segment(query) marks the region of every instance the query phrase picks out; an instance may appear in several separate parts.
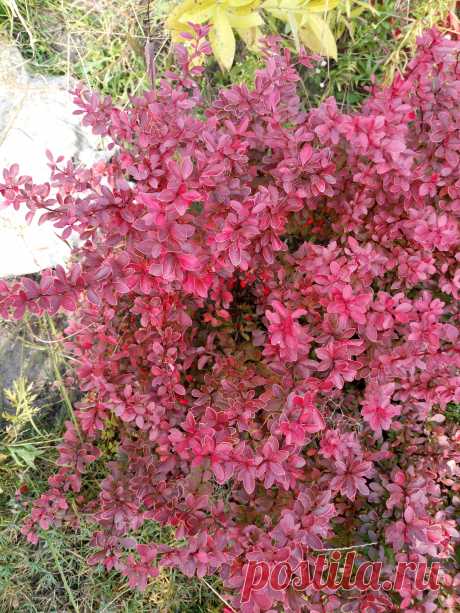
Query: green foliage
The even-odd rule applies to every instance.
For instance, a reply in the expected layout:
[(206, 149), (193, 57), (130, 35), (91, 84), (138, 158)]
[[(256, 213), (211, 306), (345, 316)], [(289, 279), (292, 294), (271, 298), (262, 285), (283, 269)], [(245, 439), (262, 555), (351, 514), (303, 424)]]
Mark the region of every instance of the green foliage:
[(400, 19), (393, 0), (386, 0), (376, 3), (373, 11), (356, 13), (348, 18), (346, 13), (339, 14), (335, 26), (342, 34), (338, 42), (338, 56), (337, 63), (322, 65), (317, 73), (322, 97), (335, 96), (338, 102), (347, 107), (353, 107), (358, 105), (366, 95), (366, 89), (370, 84), (372, 76), (378, 79), (383, 77), (385, 70), (385, 63), (392, 48), (396, 42), (395, 35)]
[(337, 62), (324, 60), (318, 67), (314, 78), (306, 76), (305, 89), (310, 103), (314, 105), (329, 96), (334, 96), (340, 104), (347, 108), (357, 107), (367, 95), (367, 89), (373, 79), (385, 82), (391, 81), (396, 71), (403, 71), (414, 50), (417, 36), (425, 29), (436, 26), (449, 31), (449, 15), (453, 15), (455, 8), (453, 0), (441, 0), (437, 3), (430, 0), (379, 0), (370, 4), (349, 0), (342, 0), (337, 9), (331, 12), (329, 21), (337, 39), (338, 53)]
[(454, 423), (459, 424), (460, 424), (460, 403), (449, 403), (447, 406), (445, 414), (447, 420), (453, 421)]

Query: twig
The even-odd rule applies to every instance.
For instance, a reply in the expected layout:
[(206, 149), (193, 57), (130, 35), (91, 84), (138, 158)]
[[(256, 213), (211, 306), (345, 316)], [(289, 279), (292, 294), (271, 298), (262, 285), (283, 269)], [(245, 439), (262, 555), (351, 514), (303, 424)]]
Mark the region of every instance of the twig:
[(313, 551), (318, 552), (325, 552), (344, 551), (353, 550), (359, 548), (365, 548), (369, 546), (376, 545), (378, 545), (378, 542), (369, 542), (371, 543), (367, 543), (359, 545), (354, 545), (346, 547), (342, 547), (328, 548), (317, 549), (312, 547), (308, 547)]
[[(49, 349), (56, 381), (58, 387), (63, 401), (66, 406), (75, 429), (81, 442), (82, 438), (78, 422), (67, 390), (64, 383), (60, 370), (60, 357), (57, 353), (55, 348), (52, 344)], [(52, 334), (56, 334), (56, 329), (51, 317), (47, 314), (47, 318), (46, 328), (49, 335), (48, 324)]]
[(75, 600), (72, 592), (66, 578), (61, 565), (56, 549), (52, 543), (50, 538), (47, 538), (46, 541), (49, 547), (53, 557), (56, 563), (58, 570), (63, 582), (66, 593), (67, 592), (70, 602), (76, 613), (79, 613), (79, 608)]
[(150, 0), (147, 0), (147, 27), (146, 40), (144, 48), (144, 57), (145, 61), (148, 80), (152, 89), (155, 89), (156, 71), (155, 62), (156, 58), (154, 54), (154, 46), (151, 40), (151, 25), (150, 4)]
[(34, 53), (35, 51), (35, 42), (33, 34), (27, 23), (26, 19), (23, 16), (17, 4), (16, 0), (6, 0), (6, 6), (19, 21), (26, 32), (29, 38), (31, 48)]
[(92, 323), (71, 334), (58, 339), (49, 340), (41, 338), (36, 335), (31, 331), (31, 335), (32, 335), (34, 339), (42, 343), (49, 344), (55, 344), (60, 343), (79, 334), (85, 330), (96, 324), (93, 321)]
[(219, 594), (216, 589), (205, 580), (207, 579), (202, 578), (201, 579), (210, 590), (224, 603), (227, 608), (229, 608), (232, 613), (237, 613), (235, 609)]

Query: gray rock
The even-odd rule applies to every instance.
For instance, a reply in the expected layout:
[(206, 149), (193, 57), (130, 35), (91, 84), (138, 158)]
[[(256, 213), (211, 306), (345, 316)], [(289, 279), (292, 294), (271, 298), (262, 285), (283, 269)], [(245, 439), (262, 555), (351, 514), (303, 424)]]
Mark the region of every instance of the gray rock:
[(29, 383), (33, 383), (34, 391), (40, 393), (43, 387), (51, 378), (51, 366), (48, 353), (45, 346), (43, 349), (30, 347), (22, 341), (19, 325), (13, 326), (0, 325), (0, 416), (4, 411), (9, 412), (11, 408), (6, 398), (5, 390), (12, 389), (14, 383), (20, 377), (24, 377)]
[[(21, 174), (31, 175), (36, 183), (44, 182), (50, 178), (45, 152), (48, 148), (55, 157), (62, 155), (67, 159), (72, 158), (88, 165), (103, 157), (99, 150), (102, 141), (80, 126), (80, 118), (72, 113), (75, 109), (70, 91), (74, 84), (65, 77), (47, 77), (28, 74), (26, 63), (15, 46), (0, 41), (0, 172), (14, 163), (19, 163)], [(0, 205), (0, 278), (32, 273), (57, 264), (65, 264), (69, 254), (69, 248), (57, 235), (52, 224), (38, 225), (38, 219), (28, 225), (24, 219), (24, 211), (15, 211), (10, 208), (2, 210)]]

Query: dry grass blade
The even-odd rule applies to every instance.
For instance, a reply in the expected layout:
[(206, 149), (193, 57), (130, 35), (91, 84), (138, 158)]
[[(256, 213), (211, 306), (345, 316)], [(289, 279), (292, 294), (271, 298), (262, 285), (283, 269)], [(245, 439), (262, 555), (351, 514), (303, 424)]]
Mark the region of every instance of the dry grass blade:
[(24, 17), (16, 1), (17, 0), (0, 0), (10, 12), (12, 17), (18, 19), (28, 36), (30, 45), (33, 51), (35, 48), (35, 42), (34, 37), (32, 31), (29, 26), (28, 22), (27, 17)]

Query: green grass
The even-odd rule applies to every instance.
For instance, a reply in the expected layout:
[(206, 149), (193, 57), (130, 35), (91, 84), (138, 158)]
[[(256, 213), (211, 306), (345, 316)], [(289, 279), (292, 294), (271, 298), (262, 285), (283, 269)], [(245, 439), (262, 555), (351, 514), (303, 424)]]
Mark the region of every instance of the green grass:
[[(83, 523), (79, 531), (48, 531), (38, 546), (34, 547), (24, 543), (24, 537), (19, 533), (22, 510), (12, 503), (10, 519), (0, 524), (0, 611), (48, 612), (78, 611), (82, 613), (142, 612), (153, 611), (168, 613), (213, 613), (221, 610), (218, 599), (203, 581), (189, 579), (174, 570), (162, 569), (158, 577), (151, 581), (143, 594), (129, 588), (124, 580), (115, 572), (108, 573), (101, 569), (87, 565), (86, 560), (91, 551), (88, 544), (91, 534), (90, 527)], [(168, 542), (168, 534), (163, 533), (155, 526), (149, 526), (142, 531), (141, 539)], [(212, 582), (218, 588), (217, 581)]]
[[(0, 529), (0, 611), (49, 612), (78, 611), (82, 613), (136, 612), (159, 611), (167, 613), (212, 613), (220, 610), (219, 601), (204, 582), (189, 579), (174, 570), (163, 569), (158, 577), (151, 581), (144, 593), (131, 590), (115, 572), (109, 573), (87, 565), (85, 560), (90, 552), (88, 542), (91, 532), (84, 524), (78, 532), (49, 531), (38, 547), (25, 546), (18, 522), (11, 521)], [(162, 534), (152, 534), (153, 530), (145, 530), (142, 538), (165, 538)]]
[(382, 81), (385, 68), (385, 62), (392, 48), (396, 43), (394, 32), (401, 22), (401, 18), (396, 9), (394, 0), (386, 0), (375, 4), (375, 12), (366, 11), (352, 21), (351, 32), (346, 29), (338, 42), (338, 60), (330, 65), (326, 61), (318, 73), (322, 91), (322, 97), (335, 96), (339, 104), (346, 107), (355, 107), (367, 96), (367, 90), (373, 77)]
[(0, 32), (14, 40), (32, 69), (43, 74), (54, 75), (67, 75), (83, 81), (99, 91), (125, 101), (129, 93), (133, 94), (145, 87), (144, 46), (146, 38), (149, 35), (158, 53), (160, 63), (165, 59), (169, 46), (162, 25), (162, 20), (172, 0), (150, 0), (151, 7), (148, 12), (146, 0), (0, 0)]

